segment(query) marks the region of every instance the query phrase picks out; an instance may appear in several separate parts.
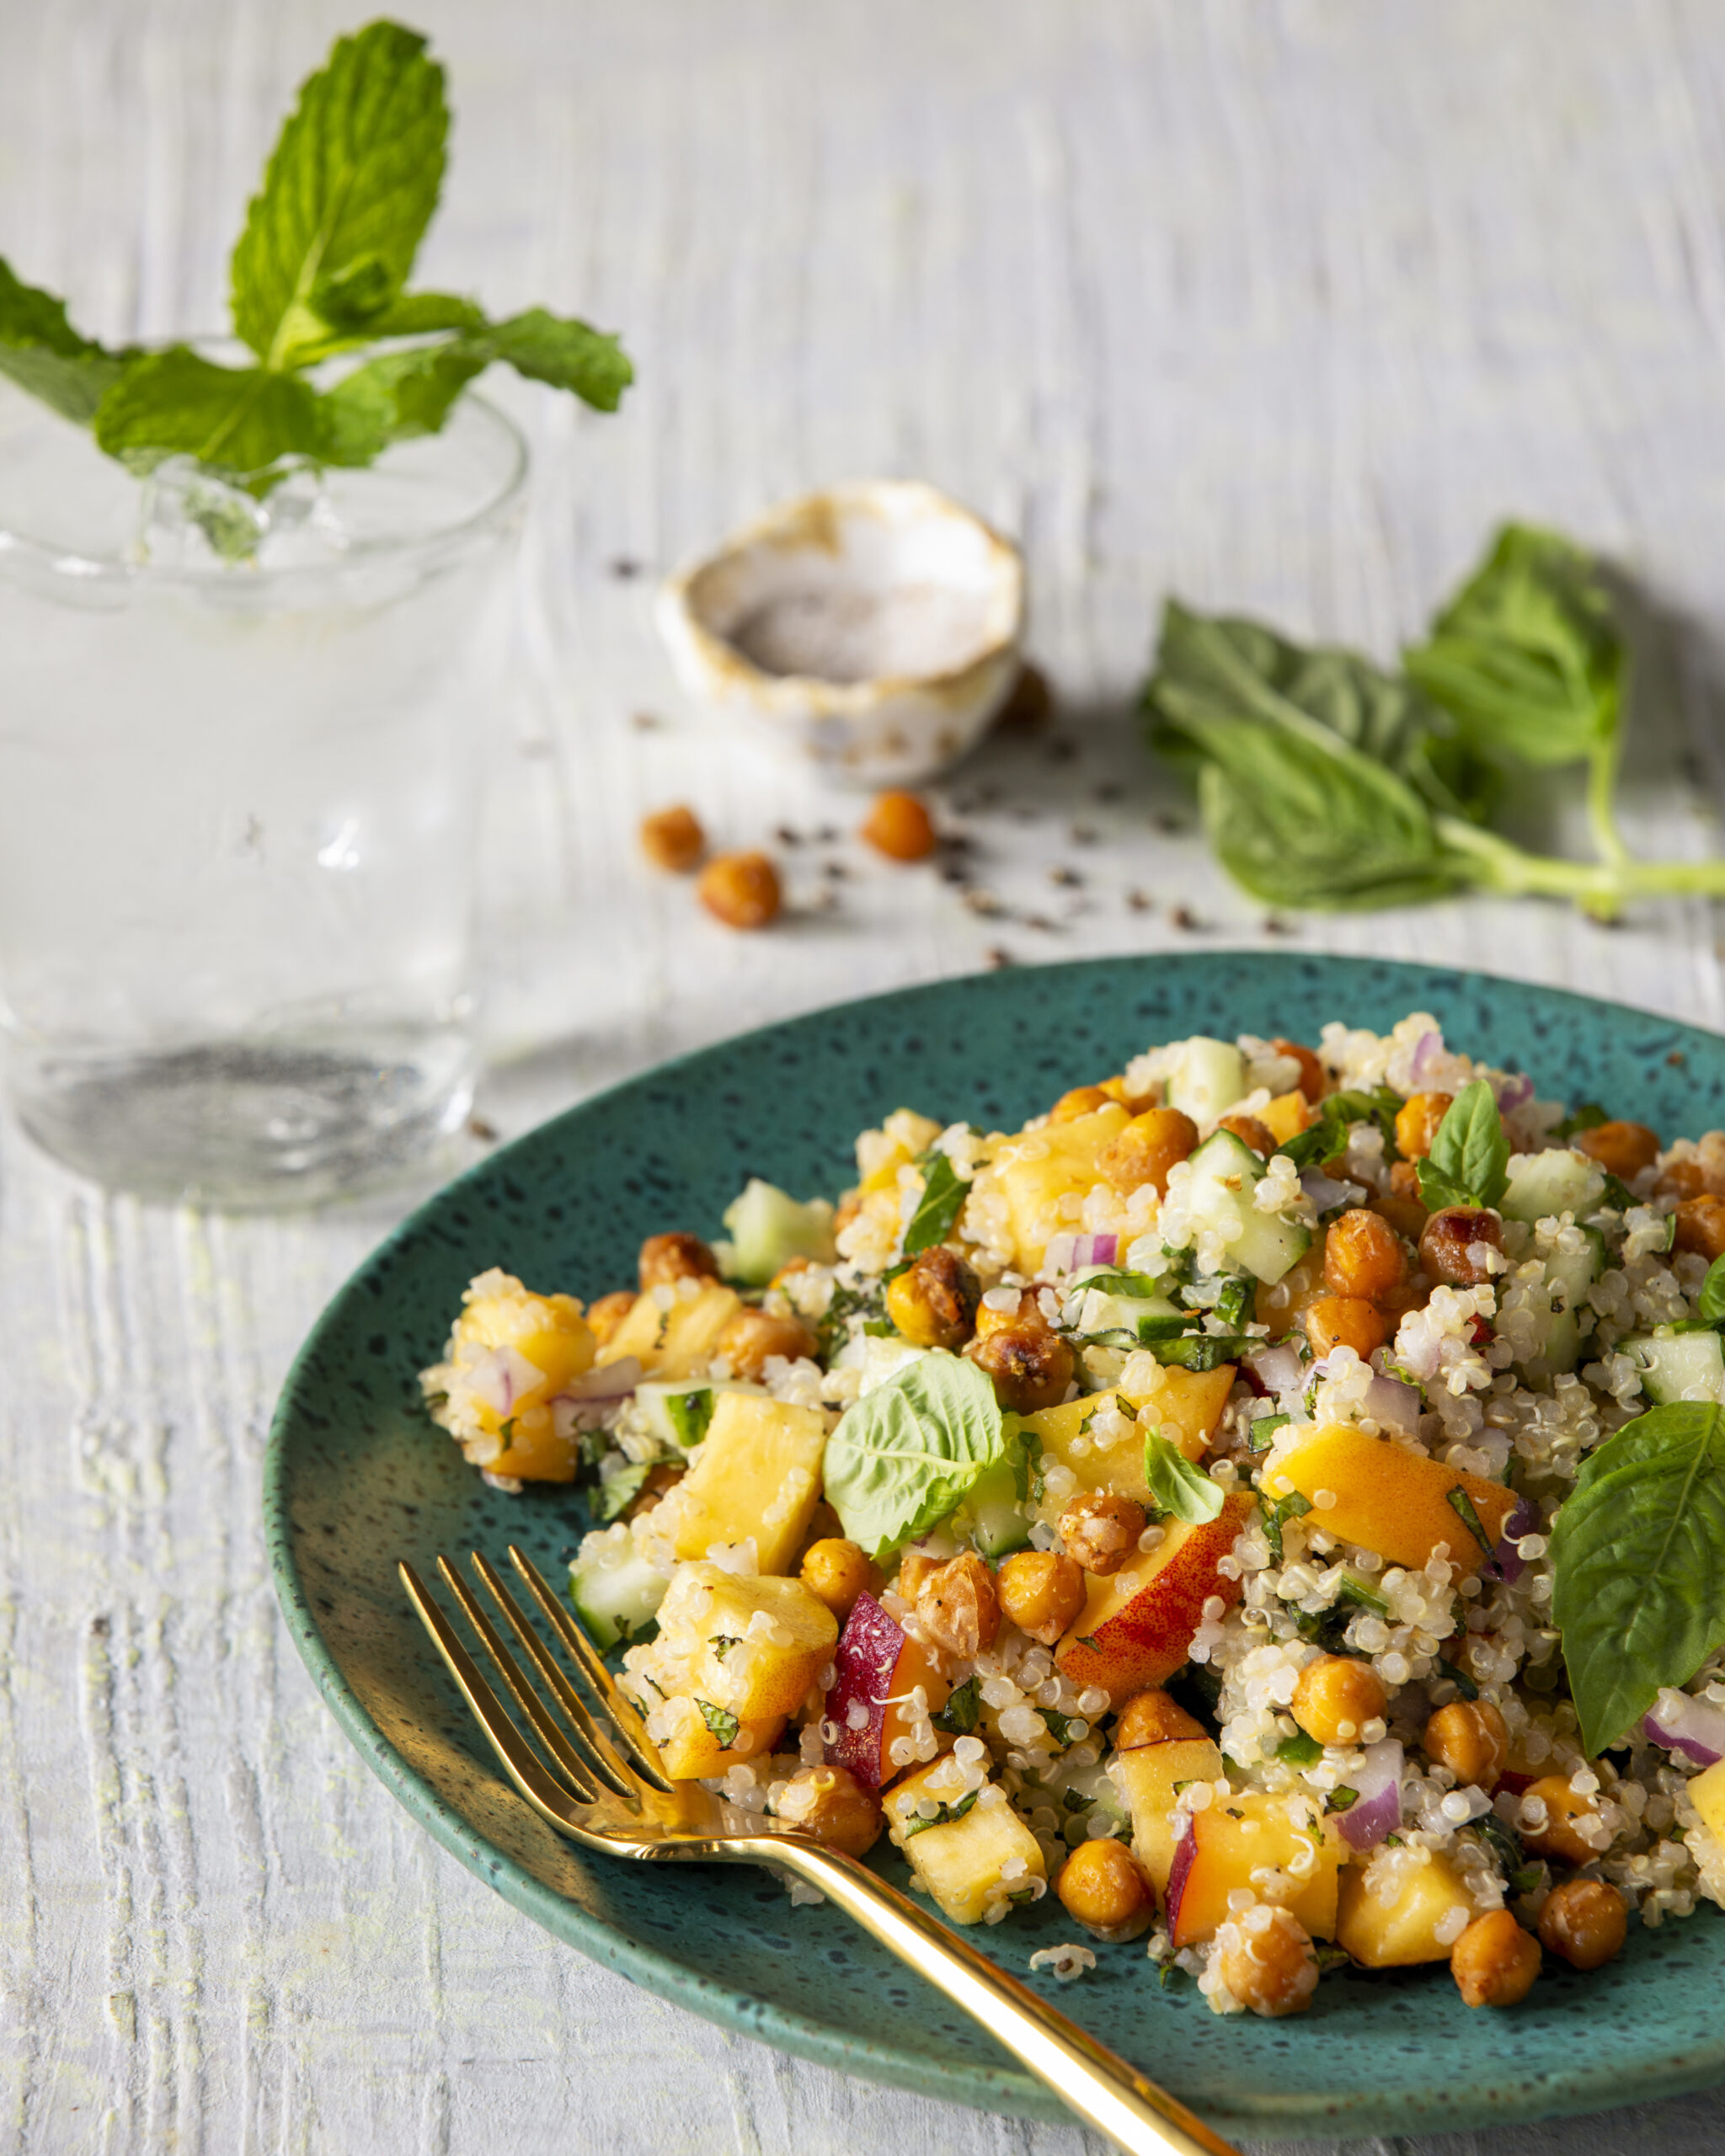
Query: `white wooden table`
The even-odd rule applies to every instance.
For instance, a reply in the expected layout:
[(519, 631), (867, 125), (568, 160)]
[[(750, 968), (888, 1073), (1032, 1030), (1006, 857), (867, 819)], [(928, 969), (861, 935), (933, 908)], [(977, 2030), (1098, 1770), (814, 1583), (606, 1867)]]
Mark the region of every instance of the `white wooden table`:
[[(1702, 0), (1459, 0), (1441, 9), (1361, 0), (943, 0), (827, 7), (802, 0), (415, 0), (451, 70), (459, 130), (427, 275), (505, 307), (545, 300), (625, 329), (642, 381), (615, 422), (505, 387), (539, 454), (521, 677), (500, 699), (488, 928), (495, 1066), (483, 1106), (505, 1134), (664, 1054), (816, 1003), (985, 962), (1267, 940), (1263, 917), (1214, 875), (1126, 716), (1165, 591), (1391, 651), (1506, 511), (1547, 520), (1618, 552), (1680, 623), (1630, 768), (1634, 834), (1690, 852), (1717, 842), (1706, 790), (1725, 775), (1711, 652), (1725, 625), (1725, 15)], [(0, 2147), (36, 2152), (709, 2152), (767, 2156), (1095, 2149), (1076, 2129), (1013, 2126), (877, 2090), (728, 2036), (558, 1947), (438, 1852), (372, 1781), (319, 1706), (278, 1624), (259, 1535), (259, 1462), (271, 1400), (301, 1333), (403, 1201), (276, 1221), (149, 1210), (74, 1184), (5, 1132), (0, 1169)], [(1061, 698), (1050, 735), (978, 760), (947, 791), (1005, 913), (980, 918), (929, 870), (871, 867), (849, 842), (783, 848), (798, 910), (773, 934), (731, 937), (638, 863), (632, 831), (643, 808), (688, 797), (726, 843), (853, 825), (856, 803), (729, 751), (677, 706), (649, 623), (652, 578), (772, 498), (866, 472), (928, 476), (1023, 536), (1034, 588), (1034, 642)], [(0, 250), (115, 336), (219, 326), (227, 244), (290, 91), (355, 11), (326, 0), (18, 0), (0, 8)], [(1608, 933), (1555, 910), (1480, 905), (1300, 926), (1290, 945), (1471, 961), (1721, 1024), (1725, 989), (1710, 910), (1671, 904)], [(1399, 2143), (1404, 2150), (1725, 2152), (1713, 2098), (1514, 2133)]]

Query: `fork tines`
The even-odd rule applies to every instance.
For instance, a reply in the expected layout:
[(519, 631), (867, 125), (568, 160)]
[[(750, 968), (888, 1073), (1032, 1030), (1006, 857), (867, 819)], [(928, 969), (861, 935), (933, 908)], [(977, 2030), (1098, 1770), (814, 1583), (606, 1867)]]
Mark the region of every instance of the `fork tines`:
[[(403, 1561), (398, 1567), (411, 1602), (506, 1769), (537, 1808), (554, 1810), (571, 1795), (586, 1805), (608, 1792), (636, 1805), (641, 1780), (667, 1794), (670, 1790), (638, 1714), (618, 1688), (591, 1641), (525, 1553), (510, 1545), (509, 1556), (547, 1624), (612, 1726), (611, 1732), (595, 1717), (497, 1570), (478, 1552), (472, 1552), (470, 1563), (540, 1681), (536, 1688), (467, 1583), (446, 1556), (438, 1557), (438, 1569), (520, 1711), (566, 1785), (562, 1790), (523, 1742), (490, 1687), (413, 1567)], [(553, 1701), (563, 1726), (547, 1705), (545, 1694)]]

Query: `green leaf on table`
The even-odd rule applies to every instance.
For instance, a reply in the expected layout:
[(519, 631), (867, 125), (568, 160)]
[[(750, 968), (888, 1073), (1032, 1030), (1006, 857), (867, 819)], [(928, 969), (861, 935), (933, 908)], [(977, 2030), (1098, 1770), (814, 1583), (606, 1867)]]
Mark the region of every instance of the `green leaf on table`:
[(0, 257), (0, 372), (72, 421), (88, 424), (106, 392), (118, 381), (134, 355), (131, 348), (115, 352), (82, 335), (69, 323), (64, 302), (45, 291), (23, 284), (3, 257)]
[(405, 282), (441, 193), (448, 120), (442, 67), (427, 56), (425, 38), (386, 20), (338, 40), (325, 65), (307, 78), (278, 139), (231, 260), (233, 323), (238, 335), (272, 369), (297, 366), (329, 349), (334, 324), (318, 312), (323, 303), (349, 324), (358, 310), (381, 312)]
[(969, 1182), (959, 1177), (948, 1155), (942, 1150), (932, 1150), (922, 1159), (923, 1189), (904, 1236), (903, 1254), (908, 1258), (944, 1241), (954, 1227), (969, 1192)]
[(956, 1508), (986, 1470), (1005, 1457), (1004, 1422), (990, 1380), (973, 1363), (942, 1350), (924, 1353), (846, 1409), (827, 1442), (824, 1467), (826, 1498), (837, 1511), (846, 1534), (875, 1557), (926, 1531)]
[(1610, 601), (1593, 558), (1554, 533), (1511, 523), (1500, 528), (1483, 563), (1434, 622), (1429, 641), (1404, 653), (1406, 671), (1420, 689), (1453, 716), (1465, 740), (1482, 758), (1546, 766), (1580, 759), (1614, 735), (1619, 722), (1625, 655)]
[(184, 346), (174, 346), (132, 360), (104, 394), (95, 413), (94, 430), (99, 446), (109, 453), (149, 462), (175, 454), (187, 455), (218, 471), (256, 482), (289, 457), (318, 456), (323, 441), (318, 400), (307, 383), (259, 367), (222, 367)]
[(1226, 1497), (1220, 1485), (1192, 1462), (1157, 1429), (1147, 1432), (1145, 1443), (1146, 1479), (1152, 1499), (1162, 1515), (1171, 1515), (1188, 1524), (1203, 1524), (1220, 1516)]
[(1557, 1512), (1551, 1538), (1553, 1620), (1558, 1626), (1583, 1750), (1589, 1758), (1623, 1737), (1648, 1710), (1662, 1687), (1682, 1687), (1725, 1641), (1725, 1409), (1714, 1403), (1682, 1402), (1658, 1406), (1623, 1427), (1589, 1455), (1573, 1492)]
[(1494, 1094), (1487, 1081), (1476, 1079), (1455, 1097), (1434, 1138), (1428, 1158), (1417, 1163), (1422, 1200), (1431, 1210), (1450, 1205), (1496, 1208), (1507, 1189), (1509, 1145)]
[(1156, 670), (1144, 691), (1154, 745), (1179, 759), (1199, 761), (1199, 801), (1210, 841), (1234, 878), (1268, 904), (1345, 910), (1443, 898), (1474, 880), (1472, 871), (1441, 845), (1433, 813), (1478, 814), (1481, 798), (1471, 780), (1458, 792), (1456, 758), (1433, 755), (1444, 722), (1408, 688), (1347, 651), (1301, 649), (1249, 620), (1201, 616), (1170, 600), (1165, 609)]

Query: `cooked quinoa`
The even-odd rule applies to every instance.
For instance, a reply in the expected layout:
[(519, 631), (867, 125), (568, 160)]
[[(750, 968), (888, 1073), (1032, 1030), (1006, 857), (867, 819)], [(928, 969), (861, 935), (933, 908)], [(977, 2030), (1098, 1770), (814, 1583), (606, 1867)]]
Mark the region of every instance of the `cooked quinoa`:
[[(1328, 1968), (1448, 1961), (1468, 2003), (1512, 2004), (1547, 1950), (1589, 1967), (1616, 1952), (1626, 1915), (1653, 1926), (1725, 1894), (1724, 1622), (1700, 1667), (1646, 1678), (1647, 1710), (1594, 1746), (1567, 1624), (1560, 1510), (1606, 1442), (1725, 1395), (1710, 1266), (1725, 1253), (1725, 1133), (1666, 1145), (1641, 1125), (1538, 1099), (1530, 1079), (1473, 1061), (1418, 1013), (1384, 1035), (1332, 1023), (1314, 1047), (1252, 1037), (1157, 1046), (1007, 1134), (902, 1109), (857, 1139), (857, 1181), (833, 1209), (754, 1183), (726, 1216), (729, 1242), (660, 1234), (644, 1246), (640, 1283), (584, 1305), (492, 1271), (476, 1278), (426, 1390), (434, 1417), (497, 1486), (585, 1481), (600, 1519), (572, 1569), (575, 1604), (620, 1664), (670, 1772), (859, 1854), (884, 1832), (950, 1919), (997, 1924), (1053, 1889), (1083, 1935), (1145, 1940), (1150, 1962), (1188, 1972), (1218, 2013), (1299, 2011)], [(1074, 1943), (1034, 1957), (1065, 1981), (1094, 1964)]]

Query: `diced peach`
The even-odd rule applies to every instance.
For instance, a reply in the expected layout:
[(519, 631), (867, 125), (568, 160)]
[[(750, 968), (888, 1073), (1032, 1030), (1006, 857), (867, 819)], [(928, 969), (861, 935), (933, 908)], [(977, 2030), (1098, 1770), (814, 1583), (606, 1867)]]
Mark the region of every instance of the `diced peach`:
[(1023, 1272), (1033, 1274), (1041, 1264), (1051, 1225), (1058, 1221), (1060, 1199), (1085, 1194), (1102, 1179), (1098, 1161), (1102, 1151), (1129, 1120), (1125, 1107), (1112, 1102), (1091, 1113), (1007, 1139), (996, 1145), (986, 1175), (1006, 1201), (1008, 1228), (1015, 1246), (1015, 1262)]
[(1178, 1844), (1172, 1816), (1181, 1786), (1194, 1781), (1213, 1782), (1223, 1777), (1225, 1768), (1220, 1749), (1210, 1739), (1173, 1739), (1135, 1748), (1115, 1754), (1108, 1765), (1111, 1777), (1130, 1808), (1133, 1824), (1132, 1849), (1162, 1897), (1165, 1897)]
[[(662, 1630), (688, 1609), (705, 1641), (692, 1661), (692, 1691), (752, 1724), (784, 1717), (798, 1709), (832, 1654), (838, 1635), (837, 1620), (799, 1579), (773, 1577), (740, 1577), (704, 1562), (681, 1566), (659, 1614)], [(680, 1597), (681, 1607), (671, 1611), (672, 1597)]]
[(761, 1573), (787, 1574), (801, 1546), (819, 1497), (827, 1428), (820, 1412), (756, 1395), (723, 1391), (716, 1395), (711, 1422), (686, 1476), (663, 1502), (661, 1508), (679, 1559), (703, 1559), (714, 1544), (736, 1545), (753, 1537)]
[(1700, 1813), (1701, 1819), (1722, 1849), (1725, 1851), (1725, 1760), (1718, 1761), (1690, 1780), (1687, 1786), (1687, 1795)]
[[(1452, 1468), (1386, 1439), (1370, 1436), (1351, 1423), (1322, 1427), (1296, 1449), (1279, 1457), (1263, 1478), (1264, 1492), (1274, 1501), (1297, 1489), (1313, 1506), (1311, 1522), (1338, 1539), (1359, 1545), (1395, 1563), (1416, 1570), (1424, 1567), (1441, 1544), (1447, 1544), (1450, 1561), (1465, 1574), (1479, 1571), (1487, 1554), (1449, 1498), (1450, 1492), (1465, 1491), (1490, 1545), (1494, 1548), (1520, 1500), (1509, 1487)], [(1319, 1492), (1334, 1501), (1318, 1504)]]
[[(1194, 1372), (1172, 1367), (1158, 1369), (1156, 1382), (1148, 1390), (1113, 1390), (1090, 1395), (1023, 1418), (1023, 1427), (1034, 1434), (1046, 1456), (1071, 1468), (1081, 1488), (1108, 1491), (1142, 1502), (1151, 1494), (1144, 1479), (1144, 1429), (1130, 1425), (1113, 1444), (1104, 1444), (1084, 1427), (1100, 1407), (1117, 1401), (1133, 1414), (1148, 1406), (1163, 1435), (1194, 1461), (1203, 1454), (1225, 1409), (1234, 1380), (1234, 1365), (1226, 1364), (1212, 1372)], [(1074, 1439), (1084, 1438), (1084, 1450), (1073, 1450)]]
[(1045, 1863), (1036, 1838), (996, 1785), (985, 1784), (960, 1817), (918, 1828), (915, 1808), (926, 1796), (953, 1810), (967, 1801), (962, 1780), (945, 1761), (937, 1761), (907, 1778), (883, 1800), (893, 1840), (900, 1844), (919, 1882), (952, 1922), (965, 1926), (982, 1920), (991, 1903), (1014, 1893), (1028, 1894), (1032, 1881), (1046, 1878)]
[[(885, 1786), (902, 1770), (891, 1760), (891, 1745), (908, 1732), (909, 1696), (916, 1686), (922, 1686), (932, 1711), (945, 1705), (949, 1688), (921, 1643), (908, 1636), (873, 1597), (864, 1591), (852, 1607), (834, 1657), (836, 1675), (825, 1700), (825, 1716), (836, 1732), (825, 1749), (827, 1763), (844, 1766), (870, 1789)], [(852, 1708), (859, 1707), (864, 1718), (853, 1721)]]
[(784, 1716), (775, 1716), (761, 1721), (738, 1721), (737, 1732), (728, 1745), (709, 1726), (696, 1698), (675, 1697), (663, 1703), (662, 1713), (671, 1724), (670, 1734), (659, 1742), (659, 1753), (667, 1777), (673, 1780), (696, 1780), (722, 1775), (733, 1765), (770, 1754), (784, 1726)]
[(1175, 1857), (1166, 1896), (1169, 1935), (1177, 1950), (1211, 1938), (1229, 1914), (1228, 1897), (1236, 1891), (1259, 1892), (1264, 1867), (1271, 1867), (1297, 1885), (1295, 1892), (1276, 1894), (1315, 1939), (1335, 1935), (1342, 1844), (1332, 1822), (1324, 1820), (1316, 1799), (1302, 1795), (1271, 1795), (1252, 1792), (1215, 1800), (1194, 1816)]
[(1372, 1891), (1373, 1871), (1351, 1865), (1342, 1873), (1335, 1939), (1357, 1961), (1370, 1968), (1400, 1967), (1449, 1959), (1458, 1932), (1455, 1919), (1458, 1911), (1470, 1923), (1477, 1912), (1456, 1870), (1441, 1854), (1410, 1852), (1393, 1852), (1395, 1858), (1407, 1857), (1389, 1873), (1377, 1872), (1377, 1878), (1392, 1877), (1396, 1891), (1387, 1900)]
[(1274, 1097), (1260, 1113), (1258, 1118), (1272, 1134), (1279, 1145), (1285, 1145), (1307, 1128), (1313, 1118), (1313, 1112), (1303, 1092), (1297, 1088), (1293, 1091)]
[(1112, 1576), (1090, 1578), (1085, 1607), (1056, 1649), (1056, 1662), (1069, 1681), (1078, 1687), (1097, 1686), (1106, 1689), (1115, 1704), (1134, 1692), (1160, 1684), (1186, 1661), (1207, 1599), (1215, 1595), (1226, 1606), (1240, 1598), (1240, 1582), (1223, 1577), (1217, 1567), (1230, 1553), (1254, 1505), (1251, 1493), (1228, 1495), (1216, 1519), (1196, 1526), (1170, 1519), (1157, 1548), (1133, 1558)]
[(597, 1355), (599, 1364), (611, 1364), (627, 1356), (638, 1357), (649, 1376), (671, 1380), (702, 1374), (715, 1353), (718, 1335), (741, 1305), (734, 1290), (715, 1283), (705, 1286), (692, 1296), (678, 1298), (668, 1310), (661, 1310), (652, 1294), (643, 1294)]

